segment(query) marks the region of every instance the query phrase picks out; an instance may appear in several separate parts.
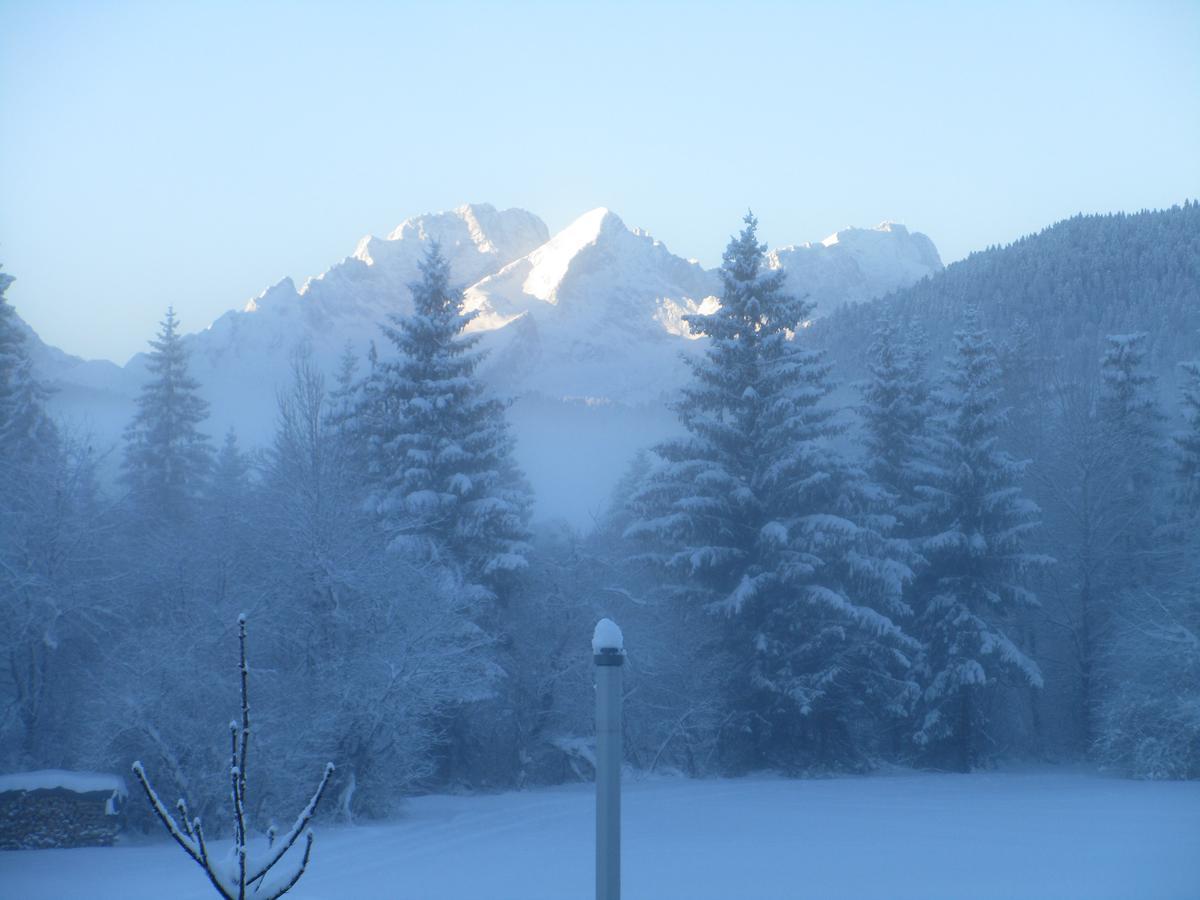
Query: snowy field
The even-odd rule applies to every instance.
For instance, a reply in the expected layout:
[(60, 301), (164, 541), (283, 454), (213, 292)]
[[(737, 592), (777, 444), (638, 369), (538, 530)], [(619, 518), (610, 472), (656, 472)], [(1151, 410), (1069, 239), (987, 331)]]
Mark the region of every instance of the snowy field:
[[(654, 780), (626, 784), (624, 824), (624, 896), (633, 900), (764, 898), (1121, 898), (1200, 898), (1200, 783), (1133, 782), (1066, 771), (960, 776), (915, 774), (800, 781), (759, 778), (708, 781)], [(592, 796), (589, 784), (483, 797), (432, 796), (411, 801), (404, 818), (389, 825), (318, 828), (312, 867), (291, 897), (328, 900), (351, 898), (454, 900), (587, 898), (593, 893)], [(105, 849), (0, 852), (0, 897), (27, 900), (176, 898), (202, 900), (212, 895), (202, 873), (175, 845), (165, 843)]]

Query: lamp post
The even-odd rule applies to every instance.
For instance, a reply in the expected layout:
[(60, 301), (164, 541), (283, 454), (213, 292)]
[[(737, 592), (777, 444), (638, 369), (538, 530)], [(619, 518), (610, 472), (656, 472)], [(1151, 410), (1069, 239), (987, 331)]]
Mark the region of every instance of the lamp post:
[(620, 782), (622, 762), (622, 681), (624, 656), (623, 639), (620, 629), (610, 619), (604, 618), (595, 627), (592, 644), (596, 683), (596, 900), (620, 900)]

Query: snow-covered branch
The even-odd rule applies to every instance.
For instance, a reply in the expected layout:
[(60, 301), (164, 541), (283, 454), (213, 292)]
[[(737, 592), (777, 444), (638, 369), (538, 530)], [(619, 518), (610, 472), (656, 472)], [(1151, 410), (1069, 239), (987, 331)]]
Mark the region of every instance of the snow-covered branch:
[[(188, 822), (188, 803), (181, 797), (176, 804), (184, 825), (179, 825), (155, 792), (140, 761), (134, 763), (132, 768), (155, 813), (171, 836), (204, 871), (210, 882), (224, 900), (246, 900), (247, 888), (256, 884), (254, 895), (262, 900), (275, 900), (294, 887), (306, 869), (311, 857), (313, 834), (307, 827), (316, 812), (335, 767), (331, 762), (327, 764), (318, 787), (286, 836), (276, 843), (273, 826), (270, 830), (266, 858), (256, 864), (248, 857), (249, 831), (246, 819), (246, 762), (250, 728), (248, 692), (248, 668), (246, 660), (246, 618), (244, 614), (239, 619), (241, 707), (242, 720), (230, 722), (230, 791), (234, 820), (234, 845), (235, 871), (222, 871), (209, 857), (200, 818)], [(268, 884), (267, 877), (303, 833), (306, 837), (304, 852), (299, 864), (291, 874)]]

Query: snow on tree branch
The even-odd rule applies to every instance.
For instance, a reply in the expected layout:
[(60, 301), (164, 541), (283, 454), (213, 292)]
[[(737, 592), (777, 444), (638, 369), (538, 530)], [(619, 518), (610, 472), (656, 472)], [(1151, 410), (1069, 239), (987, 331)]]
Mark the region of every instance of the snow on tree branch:
[[(237, 867), (231, 870), (215, 865), (208, 854), (200, 818), (189, 821), (186, 799), (180, 798), (175, 805), (183, 820), (183, 827), (179, 825), (154, 790), (140, 761), (133, 763), (132, 769), (142, 787), (153, 810), (170, 835), (195, 862), (203, 868), (211, 884), (225, 900), (246, 900), (248, 887), (254, 887), (254, 897), (263, 900), (276, 900), (297, 884), (309, 864), (314, 837), (307, 826), (315, 814), (335, 767), (331, 762), (327, 764), (318, 787), (286, 836), (276, 843), (273, 827), (269, 835), (266, 858), (256, 861), (250, 858), (246, 816), (246, 758), (251, 726), (248, 696), (248, 667), (246, 659), (246, 618), (244, 614), (238, 618), (240, 656), (241, 722), (230, 722), (231, 741), (229, 781), (234, 820), (234, 840), (233, 857)], [(272, 880), (267, 877), (301, 836), (305, 834), (305, 845), (302, 857), (291, 872)]]

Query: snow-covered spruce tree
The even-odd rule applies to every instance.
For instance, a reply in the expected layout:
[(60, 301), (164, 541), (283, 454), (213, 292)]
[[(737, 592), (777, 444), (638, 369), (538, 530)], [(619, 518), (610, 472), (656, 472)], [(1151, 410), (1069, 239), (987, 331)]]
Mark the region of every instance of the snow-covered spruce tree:
[(1200, 529), (1196, 506), (1178, 510), (1180, 529), (1163, 539), (1172, 551), (1156, 554), (1154, 579), (1126, 588), (1113, 615), (1112, 639), (1105, 648), (1104, 661), (1110, 684), (1099, 707), (1099, 724), (1094, 750), (1101, 764), (1136, 778), (1167, 779), (1200, 779)]
[(693, 378), (675, 407), (688, 435), (655, 448), (661, 461), (632, 502), (638, 517), (625, 533), (646, 545), (650, 560), (662, 567), (665, 600), (725, 615), (725, 639), (734, 665), (724, 700), (729, 721), (723, 751), (730, 766), (859, 765), (864, 754), (855, 734), (864, 721), (903, 706), (910, 692), (908, 655), (915, 647), (892, 619), (907, 613), (900, 596), (910, 571), (870, 517), (862, 514), (875, 492), (863, 474), (836, 452), (829, 439), (841, 430), (825, 400), (830, 392), (829, 367), (820, 352), (806, 347), (801, 327), (811, 314), (811, 304), (784, 291), (782, 271), (766, 269), (754, 217), (750, 215), (723, 255), (721, 307), (714, 313), (687, 317), (692, 331), (710, 337), (705, 356), (693, 364)]
[(1178, 494), (1185, 516), (1193, 516), (1200, 513), (1200, 360), (1180, 363), (1183, 373), (1180, 406), (1184, 422), (1183, 426), (1173, 437), (1177, 456)]
[(1131, 524), (1112, 485), (1119, 484), (1127, 459), (1099, 417), (1099, 371), (1094, 369), (1089, 379), (1059, 381), (1053, 385), (1044, 413), (1049, 422), (1046, 444), (1032, 472), (1037, 481), (1044, 510), (1044, 532), (1052, 552), (1059, 562), (1045, 588), (1046, 618), (1065, 639), (1069, 676), (1056, 678), (1059, 687), (1070, 691), (1069, 713), (1076, 721), (1076, 742), (1080, 756), (1090, 752), (1096, 733), (1096, 712), (1110, 682), (1101, 663), (1101, 650), (1113, 640), (1112, 608), (1116, 585), (1122, 576), (1112, 550), (1121, 543)]
[[(998, 344), (1000, 401), (1006, 412), (1004, 426), (998, 434), (998, 440), (1010, 453), (1031, 463), (1046, 456), (1050, 438), (1048, 418), (1044, 413), (1048, 401), (1047, 386), (1052, 379), (1051, 359), (1025, 315), (1017, 315)], [(1046, 618), (1043, 608), (1026, 606), (1016, 611), (1012, 634), (1019, 635), (1020, 643), (1030, 657), (1039, 658), (1039, 644)], [(1043, 689), (1029, 685), (1023, 690), (1031, 728), (1029, 746), (1032, 752), (1039, 752), (1046, 737), (1042, 709), (1046, 701)], [(1032, 479), (1029, 486), (1031, 498), (1038, 502), (1037, 482)]]
[(999, 436), (1009, 450), (1023, 458), (1036, 459), (1042, 456), (1047, 435), (1047, 417), (1043, 414), (1047, 403), (1047, 385), (1052, 379), (1050, 361), (1027, 318), (1021, 314), (1011, 324), (1006, 335), (997, 350), (1000, 363), (1001, 402), (1008, 410), (1004, 427)]
[(0, 270), (0, 455), (0, 460), (6, 468), (27, 465), (54, 456), (58, 449), (59, 437), (57, 429), (46, 412), (45, 403), (50, 391), (33, 375), (32, 364), (25, 347), (25, 336), (17, 325), (15, 312), (5, 297), (8, 287), (14, 279)]
[[(1141, 451), (1139, 462), (1142, 467), (1149, 467), (1155, 454), (1160, 450), (1159, 436), (1163, 416), (1159, 408), (1155, 389), (1157, 377), (1149, 370), (1147, 356), (1147, 332), (1131, 334), (1107, 335), (1104, 340), (1101, 368), (1103, 390), (1100, 400), (1100, 411), (1109, 426), (1132, 442), (1131, 449)], [(1149, 480), (1151, 476), (1138, 473), (1139, 480)]]
[(173, 309), (169, 307), (158, 336), (150, 342), (152, 349), (146, 364), (152, 378), (143, 387), (137, 402), (137, 410), (125, 433), (124, 479), (130, 488), (135, 502), (143, 513), (172, 522), (184, 521), (200, 495), (212, 464), (212, 450), (207, 437), (197, 427), (208, 417), (208, 404), (199, 395), (199, 384), (188, 374), (187, 353), (177, 329), (178, 325)]
[(1140, 519), (1140, 530), (1148, 539), (1153, 530), (1155, 493), (1161, 484), (1164, 445), (1163, 426), (1165, 418), (1160, 408), (1156, 389), (1157, 378), (1150, 370), (1147, 357), (1147, 333), (1106, 335), (1101, 365), (1102, 387), (1099, 403), (1099, 414), (1113, 441), (1127, 461), (1121, 483), (1113, 487), (1125, 496), (1130, 516)]
[(1156, 389), (1157, 378), (1150, 370), (1147, 358), (1147, 333), (1106, 335), (1101, 363), (1102, 387), (1099, 402), (1099, 415), (1110, 441), (1120, 454), (1121, 466), (1109, 488), (1117, 496), (1123, 516), (1128, 523), (1122, 538), (1110, 551), (1117, 557), (1127, 587), (1151, 575), (1158, 552), (1155, 535), (1159, 512), (1158, 503), (1165, 473), (1165, 440), (1163, 432), (1165, 417), (1160, 408)]
[[(647, 450), (638, 452), (613, 490), (609, 508), (582, 542), (579, 555), (592, 569), (584, 573), (581, 595), (593, 619), (610, 616), (638, 639), (629, 648), (625, 674), (627, 689), (623, 716), (627, 756), (638, 769), (680, 771), (696, 777), (714, 773), (722, 720), (726, 717), (725, 676), (731, 661), (722, 637), (723, 616), (715, 616), (701, 607), (653, 600), (663, 575), (659, 567), (641, 557), (640, 541), (624, 536), (632, 523), (632, 501), (653, 469), (653, 459)], [(593, 690), (590, 676), (580, 697), (588, 698)], [(591, 724), (584, 720), (582, 733), (588, 734)], [(556, 601), (570, 603), (568, 595)]]
[(393, 538), (394, 547), (457, 566), (467, 581), (481, 589), (484, 599), (501, 596), (515, 574), (526, 566), (530, 491), (513, 458), (513, 442), (506, 419), (504, 402), (490, 395), (475, 372), (483, 357), (475, 347), (477, 339), (462, 333), (474, 314), (464, 311), (462, 292), (450, 285), (449, 264), (434, 242), (420, 266), (422, 279), (412, 285), (413, 314), (395, 317), (382, 329), (400, 354), (398, 360), (377, 362), (363, 387), (357, 426), (366, 441), (368, 477), (372, 487), (368, 502)]
[(74, 764), (82, 743), (77, 734), (78, 719), (89, 712), (81, 685), (89, 683), (115, 620), (109, 606), (112, 577), (109, 558), (100, 550), (107, 528), (96, 498), (95, 459), (87, 442), (59, 428), (45, 406), (51, 392), (35, 377), (24, 331), (5, 295), (12, 278), (0, 270), (0, 623), (0, 707), (0, 770), (57, 767)]
[(238, 514), (244, 505), (246, 493), (249, 487), (249, 462), (240, 448), (236, 431), (231, 427), (227, 432), (221, 447), (216, 456), (207, 493), (207, 498), (214, 514), (220, 523), (225, 523)]
[(54, 713), (52, 709), (55, 649), (71, 623), (71, 592), (63, 580), (71, 544), (59, 544), (65, 538), (80, 538), (70, 533), (75, 522), (71, 512), (73, 493), (58, 429), (48, 416), (44, 405), (48, 393), (34, 376), (25, 345), (25, 337), (4, 294), (13, 278), (0, 270), (0, 621), (0, 649), (7, 675), (0, 684), (9, 713), (0, 718), (0, 764), (10, 768), (41, 766)]
[(249, 503), (251, 490), (249, 461), (240, 448), (234, 429), (230, 428), (217, 455), (204, 495), (203, 510), (204, 523), (203, 546), (211, 568), (213, 599), (219, 609), (239, 582), (243, 581), (251, 562)]
[(918, 335), (901, 339), (896, 324), (887, 320), (878, 328), (869, 351), (869, 378), (861, 387), (863, 402), (859, 409), (864, 427), (865, 468), (872, 480), (888, 494), (882, 500), (888, 512), (897, 519), (896, 533), (910, 539), (917, 535), (926, 512), (927, 502), (916, 489), (928, 475), (928, 456), (931, 451), (927, 423), (932, 413), (930, 397), (931, 389), (926, 372), (926, 353)]
[[(894, 320), (884, 319), (876, 329), (868, 354), (868, 379), (858, 386), (863, 400), (858, 410), (862, 426), (863, 465), (875, 488), (871, 508), (881, 520), (881, 528), (906, 542), (906, 561), (918, 573), (925, 562), (915, 550), (928, 524), (931, 504), (918, 488), (929, 479), (933, 449), (930, 422), (933, 411), (924, 331), (907, 325), (903, 337)], [(899, 709), (890, 724), (890, 755), (896, 759), (909, 759), (910, 707)], [(905, 591), (910, 594), (914, 584), (910, 580)]]
[(366, 505), (389, 538), (389, 548), (406, 561), (449, 572), (458, 600), (465, 600), (473, 634), (462, 634), (464, 646), (473, 648), (459, 658), (465, 672), (481, 662), (492, 675), (490, 683), (471, 688), (464, 682), (456, 703), (447, 705), (441, 725), (445, 737), (439, 762), (443, 777), (471, 784), (510, 784), (520, 765), (517, 735), (513, 732), (509, 700), (499, 696), (513, 685), (500, 680), (513, 664), (498, 608), (514, 601), (521, 574), (527, 567), (530, 491), (514, 460), (505, 403), (491, 394), (476, 372), (482, 360), (475, 337), (462, 334), (474, 314), (464, 311), (462, 292), (451, 286), (448, 262), (433, 242), (421, 264), (421, 280), (411, 285), (413, 309), (409, 316), (394, 316), (382, 330), (397, 352), (395, 359), (375, 358), (360, 393), (359, 411), (350, 426), (360, 445), (369, 489)]
[[(1176, 452), (1176, 480), (1171, 525), (1154, 536), (1151, 568), (1135, 581), (1124, 580), (1124, 589), (1114, 605), (1110, 640), (1105, 644), (1104, 667), (1109, 684), (1099, 708), (1099, 726), (1095, 744), (1096, 755), (1103, 764), (1133, 777), (1171, 779), (1200, 777), (1200, 482), (1200, 364), (1185, 362), (1181, 404), (1186, 426), (1173, 436)], [(1154, 406), (1134, 404), (1148, 410), (1145, 424), (1154, 425)]]
[(363, 385), (358, 375), (359, 361), (351, 343), (348, 341), (339, 360), (335, 381), (335, 387), (329, 394), (329, 408), (326, 416), (330, 424), (351, 443), (355, 420), (360, 401), (359, 395)]
[[(206, 816), (219, 800), (216, 794), (192, 783), (190, 769), (206, 766), (195, 758), (204, 752), (202, 712), (211, 708), (213, 687), (194, 676), (198, 666), (206, 667), (216, 652), (206, 624), (224, 611), (215, 606), (237, 590), (224, 573), (209, 566), (223, 539), (207, 519), (213, 450), (198, 427), (207, 415), (207, 405), (199, 396), (197, 383), (188, 374), (187, 358), (173, 310), (168, 310), (146, 360), (148, 377), (126, 430), (122, 477), (128, 492), (123, 508), (122, 534), (111, 549), (123, 579), (113, 612), (123, 621), (113, 638), (111, 663), (96, 675), (96, 689), (115, 713), (97, 725), (95, 736), (115, 758), (128, 760), (135, 754), (155, 753), (161, 776), (171, 780), (171, 791), (189, 796), (198, 814)], [(174, 660), (173, 666), (163, 667), (163, 658)]]
[[(211, 857), (200, 817), (191, 817), (186, 798), (180, 798), (175, 806), (179, 819), (167, 808), (153, 788), (141, 761), (134, 761), (132, 769), (154, 812), (170, 835), (195, 862), (202, 867), (210, 883), (224, 900), (245, 900), (249, 896), (266, 900), (275, 900), (294, 887), (304, 873), (310, 860), (314, 840), (313, 833), (307, 826), (315, 814), (334, 769), (333, 763), (327, 763), (318, 787), (287, 833), (279, 837), (273, 825), (267, 832), (262, 846), (251, 847), (247, 795), (247, 770), (248, 748), (251, 731), (248, 691), (249, 670), (246, 654), (246, 616), (239, 617), (241, 718), (230, 722), (229, 798), (233, 816), (233, 844), (227, 856), (220, 860)], [(271, 872), (303, 835), (305, 840), (302, 856), (289, 871)]]
[(1002, 679), (1010, 678), (1038, 687), (1043, 679), (1037, 663), (1020, 650), (1011, 625), (1019, 608), (1036, 604), (1036, 597), (1026, 585), (1027, 572), (1049, 560), (1025, 551), (1026, 538), (1038, 524), (1038, 507), (1023, 495), (1020, 485), (1024, 467), (996, 445), (1003, 421), (998, 382), (999, 368), (994, 348), (972, 308), (955, 339), (956, 349), (937, 400), (941, 410), (935, 478), (921, 489), (932, 505), (930, 534), (918, 544), (928, 563), (914, 590), (918, 635), (925, 647), (922, 668), (923, 682), (915, 740), (932, 758), (968, 771), (987, 759), (988, 701)]

